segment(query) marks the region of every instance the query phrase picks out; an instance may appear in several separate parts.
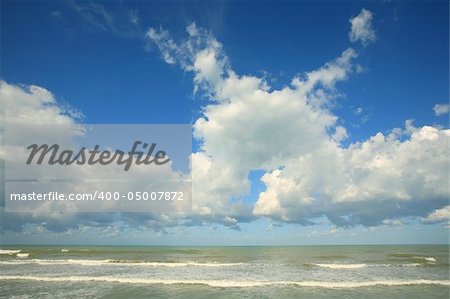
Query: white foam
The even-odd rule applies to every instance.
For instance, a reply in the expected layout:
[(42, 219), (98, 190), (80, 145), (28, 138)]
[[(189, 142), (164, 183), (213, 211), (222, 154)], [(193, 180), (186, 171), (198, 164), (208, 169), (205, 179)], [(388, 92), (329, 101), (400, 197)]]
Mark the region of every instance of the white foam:
[(79, 259), (81, 260), (75, 259), (66, 259), (68, 260), (60, 259), (51, 260), (39, 259), (33, 259), (32, 262), (41, 265), (73, 265), (94, 266), (99, 266), (107, 264), (109, 260), (99, 260)]
[(367, 266), (366, 264), (312, 264), (319, 267), (320, 267), (332, 269), (356, 269), (363, 268)]
[(416, 259), (420, 259), (424, 260), (428, 262), (436, 262), (436, 259), (433, 257), (428, 257), (418, 256), (413, 257)]
[(24, 261), (0, 261), (0, 265), (12, 265), (25, 264)]
[(28, 260), (24, 260), (6, 261), (0, 261), (0, 264), (8, 265), (27, 264), (49, 265), (79, 265), (94, 266), (98, 266), (108, 264), (108, 260), (75, 260), (70, 259), (64, 260), (56, 260), (36, 259), (32, 259)]
[(0, 255), (11, 255), (16, 254), (22, 251), (20, 250), (8, 250), (0, 249)]
[(61, 252), (64, 253), (69, 252), (69, 249), (61, 249)]
[(356, 288), (378, 286), (394, 286), (417, 285), (439, 285), (450, 286), (450, 280), (387, 280), (365, 281), (253, 281), (217, 280), (184, 280), (162, 279), (136, 278), (105, 276), (73, 276), (61, 277), (39, 276), (27, 276), (10, 275), (6, 276), (0, 276), (0, 280), (24, 280), (50, 282), (109, 282), (114, 283), (137, 284), (198, 284), (216, 287), (256, 287), (272, 285), (294, 285), (304, 287), (327, 288)]
[[(189, 266), (208, 267), (230, 267), (243, 265), (243, 263), (225, 263), (203, 262), (192, 262), (187, 262), (141, 262), (137, 263), (129, 262), (118, 262), (119, 265), (138, 265), (142, 266), (161, 267), (185, 267)], [(115, 263), (117, 262), (112, 262)]]
[(0, 264), (6, 264), (31, 263), (42, 265), (70, 265), (93, 266), (102, 266), (106, 265), (115, 266), (131, 266), (164, 267), (186, 267), (190, 266), (197, 267), (228, 267), (244, 265), (243, 263), (226, 263), (204, 262), (196, 262), (192, 261), (182, 262), (148, 262), (134, 261), (118, 260), (106, 259), (102, 260), (86, 259), (56, 259), (52, 260), (48, 259), (30, 259), (32, 260), (9, 262), (11, 261), (0, 261)]
[(409, 264), (405, 264), (402, 266), (407, 267), (419, 267), (423, 265), (419, 263), (411, 263)]
[(420, 263), (410, 263), (408, 264), (373, 264), (367, 266), (369, 267), (419, 267), (424, 265)]
[(17, 253), (16, 256), (18, 258), (27, 258), (29, 257), (30, 253)]

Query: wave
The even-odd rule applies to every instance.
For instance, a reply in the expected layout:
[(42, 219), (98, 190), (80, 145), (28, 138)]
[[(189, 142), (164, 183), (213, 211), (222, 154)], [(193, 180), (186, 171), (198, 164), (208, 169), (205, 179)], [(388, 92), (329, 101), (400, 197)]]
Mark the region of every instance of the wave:
[[(371, 268), (376, 267), (421, 267), (429, 265), (429, 264), (423, 263), (408, 263), (404, 264), (312, 264), (310, 265), (331, 269), (358, 269), (367, 267)], [(434, 264), (436, 264), (430, 260), (429, 259), (430, 264)]]
[(422, 264), (416, 263), (413, 263), (409, 264), (404, 264), (401, 266), (406, 267), (418, 267), (422, 266)]
[(411, 258), (415, 256), (414, 254), (406, 253), (396, 253), (388, 255), (395, 258)]
[(356, 269), (363, 268), (367, 266), (366, 264), (327, 264), (323, 264), (315, 263), (317, 264), (313, 264), (313, 265), (320, 267), (332, 269)]
[(426, 264), (420, 263), (408, 263), (406, 264), (376, 264), (368, 266), (370, 267), (378, 267), (376, 266), (383, 267), (421, 267), (426, 266)]
[(398, 253), (396, 254), (390, 254), (391, 257), (396, 258), (404, 259), (417, 260), (434, 263), (436, 260), (434, 257), (430, 256), (429, 257), (425, 256), (418, 256), (413, 254), (405, 253)]
[(401, 264), (398, 266), (405, 267), (418, 267), (423, 266), (423, 264), (417, 263), (412, 263), (408, 264)]
[(69, 252), (69, 249), (61, 249), (61, 252), (64, 253)]
[(160, 267), (186, 267), (190, 266), (209, 267), (228, 267), (244, 265), (243, 263), (227, 263), (205, 262), (185, 261), (187, 262), (150, 262), (140, 261), (120, 260), (106, 259), (102, 260), (86, 259), (56, 259), (52, 260), (46, 259), (33, 259), (29, 260), (4, 261), (0, 261), (0, 264), (5, 264), (9, 265), (14, 264), (27, 264), (50, 265), (71, 265), (94, 266), (114, 265), (121, 266), (137, 266)]
[(21, 252), (21, 250), (8, 250), (0, 249), (0, 255), (11, 255), (16, 254)]
[(131, 284), (164, 284), (168, 285), (179, 284), (204, 285), (215, 287), (257, 287), (275, 285), (293, 285), (301, 287), (330, 288), (357, 288), (377, 286), (395, 286), (418, 285), (437, 285), (450, 286), (450, 280), (387, 280), (365, 281), (246, 281), (224, 280), (183, 280), (161, 279), (135, 278), (104, 276), (71, 276), (63, 277), (41, 276), (35, 276), (1, 275), (0, 280), (23, 280), (49, 282), (105, 282)]
[(349, 258), (349, 256), (341, 255), (320, 255), (322, 256), (317, 256), (317, 258), (322, 259), (345, 259)]
[(227, 263), (205, 262), (197, 262), (193, 261), (179, 262), (148, 262), (138, 261), (116, 260), (109, 260), (107, 264), (130, 265), (146, 266), (157, 267), (185, 267), (189, 266), (212, 267), (225, 267), (240, 266), (245, 264), (243, 263)]
[[(249, 265), (245, 263), (230, 263), (208, 262), (187, 261), (183, 262), (156, 262), (136, 260), (126, 260), (104, 259), (99, 260), (93, 259), (26, 259), (31, 254), (27, 253), (16, 253), (18, 260), (6, 260), (0, 261), (0, 265), (16, 265), (25, 264), (48, 265), (68, 265), (91, 266), (130, 266), (153, 267), (233, 267)], [(357, 264), (318, 263), (311, 263), (304, 266), (312, 266), (336, 270), (354, 270), (369, 267), (418, 267), (425, 266), (428, 264), (422, 263), (394, 264), (365, 264), (363, 263)], [(430, 261), (430, 265), (435, 263)]]
[(368, 264), (370, 265), (364, 264), (310, 264), (312, 265), (325, 268), (332, 269), (358, 269), (368, 267), (372, 268), (375, 267), (419, 267), (426, 266), (426, 264), (422, 263), (409, 263), (405, 264)]
[(415, 256), (414, 258), (416, 259), (423, 260), (427, 262), (436, 262), (436, 259), (433, 257), (429, 257)]

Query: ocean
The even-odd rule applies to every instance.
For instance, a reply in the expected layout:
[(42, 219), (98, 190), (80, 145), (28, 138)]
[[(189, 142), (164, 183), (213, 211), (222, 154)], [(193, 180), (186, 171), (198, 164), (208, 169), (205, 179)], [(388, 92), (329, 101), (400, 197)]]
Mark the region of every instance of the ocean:
[(0, 297), (5, 298), (409, 298), (449, 298), (450, 283), (449, 270), (449, 246), (361, 246), (304, 246), (282, 247), (172, 247), (118, 246), (2, 246), (0, 252)]

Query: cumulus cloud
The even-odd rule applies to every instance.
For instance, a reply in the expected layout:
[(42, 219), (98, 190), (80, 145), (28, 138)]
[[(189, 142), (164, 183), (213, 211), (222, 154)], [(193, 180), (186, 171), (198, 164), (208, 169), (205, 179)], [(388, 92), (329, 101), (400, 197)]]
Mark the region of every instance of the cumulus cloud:
[[(341, 96), (337, 85), (358, 71), (357, 52), (349, 47), (321, 67), (295, 76), (287, 86), (276, 90), (262, 77), (238, 74), (234, 71), (221, 43), (209, 32), (192, 23), (186, 29), (186, 39), (177, 41), (165, 29), (149, 29), (146, 36), (159, 50), (166, 63), (179, 66), (183, 71), (192, 73), (194, 89), (206, 97), (201, 115), (194, 123), (194, 137), (200, 142), (200, 150), (192, 154), (193, 203), (191, 213), (83, 214), (57, 215), (48, 219), (41, 215), (6, 216), (11, 222), (3, 226), (11, 230), (19, 229), (22, 222), (45, 223), (46, 229), (59, 229), (77, 227), (82, 224), (102, 227), (118, 221), (134, 227), (146, 227), (161, 231), (168, 227), (202, 225), (217, 223), (239, 230), (239, 223), (251, 221), (259, 217), (267, 217), (278, 223), (288, 222), (311, 225), (315, 220), (326, 216), (337, 228), (359, 224), (373, 226), (411, 216), (428, 217), (448, 204), (448, 175), (449, 163), (448, 154), (449, 130), (430, 126), (416, 127), (406, 120), (404, 128), (397, 128), (386, 134), (378, 133), (365, 140), (345, 146), (341, 143), (348, 138), (348, 131), (333, 111), (334, 104)], [(19, 87), (2, 83), (2, 99), (18, 117), (49, 117), (76, 127), (74, 120), (62, 111), (49, 91), (38, 87)], [(264, 172), (261, 179), (267, 188), (258, 195), (255, 204), (244, 200), (251, 190), (250, 173), (255, 170)], [(370, 25), (371, 13), (364, 9), (358, 17), (366, 21), (356, 26), (372, 30)], [(357, 41), (369, 42), (376, 38), (354, 33)]]
[(450, 104), (436, 104), (433, 108), (433, 110), (436, 116), (440, 116), (446, 114), (448, 114), (450, 110)]
[(450, 205), (448, 205), (443, 208), (439, 209), (438, 209), (429, 214), (428, 216), (422, 219), (423, 222), (428, 223), (444, 222), (448, 222), (450, 225)]
[(82, 116), (78, 111), (72, 108), (57, 104), (54, 97), (51, 92), (44, 88), (35, 85), (23, 86), (13, 85), (0, 80), (0, 88), (1, 104), (0, 111), (0, 120), (3, 125), (6, 123), (15, 124), (19, 123), (38, 124), (55, 124), (71, 126), (75, 125), (75, 119)]
[(450, 131), (427, 126), (420, 128), (409, 128), (410, 132), (404, 132), (406, 139), (402, 143), (396, 129), (386, 137), (380, 132), (366, 141), (352, 144), (347, 148), (342, 148), (333, 142), (327, 142), (327, 146), (314, 152), (307, 156), (302, 156), (288, 164), (283, 170), (276, 170), (263, 176), (263, 180), (267, 187), (266, 191), (262, 192), (255, 207), (255, 213), (286, 221), (306, 221), (310, 218), (325, 215), (337, 225), (351, 225), (357, 223), (369, 226), (381, 224), (387, 218), (392, 219), (410, 216), (424, 216), (432, 210), (445, 204), (449, 195), (448, 184), (448, 154), (447, 145), (450, 138)]
[(235, 219), (248, 218), (252, 208), (240, 202), (231, 200), (241, 198), (250, 191), (249, 171), (253, 169), (263, 169), (272, 170), (281, 167), (284, 163), (302, 153), (306, 154), (319, 147), (328, 130), (333, 131), (339, 139), (345, 138), (346, 134), (345, 129), (334, 126), (337, 118), (324, 108), (335, 91), (335, 85), (338, 81), (345, 80), (353, 70), (352, 60), (357, 56), (353, 49), (346, 49), (341, 56), (318, 69), (292, 79), (292, 85), (281, 90), (270, 91), (268, 84), (264, 79), (253, 76), (239, 76), (230, 68), (228, 60), (222, 51), (222, 45), (209, 33), (192, 24), (187, 28), (188, 38), (177, 45), (170, 37), (166, 31), (150, 29), (147, 36), (162, 50), (164, 59), (169, 63), (179, 63), (182, 68), (194, 72), (194, 85), (206, 92), (214, 103), (203, 108), (204, 114), (194, 123), (194, 136), (202, 142), (202, 151), (193, 154), (193, 189), (194, 195), (193, 210), (203, 215), (227, 215)]
[[(201, 150), (193, 155), (194, 210), (203, 215), (227, 215), (233, 219), (247, 218), (250, 207), (254, 218), (264, 216), (280, 221), (308, 224), (318, 217), (325, 216), (338, 226), (361, 224), (368, 226), (382, 224), (385, 219), (394, 219), (410, 216), (423, 216), (435, 209), (443, 206), (450, 194), (447, 187), (448, 171), (448, 151), (449, 131), (427, 126), (416, 128), (407, 120), (405, 127), (394, 129), (387, 135), (379, 133), (365, 141), (354, 143), (345, 148), (340, 143), (347, 138), (347, 130), (339, 124), (337, 116), (332, 113), (333, 101), (340, 96), (335, 85), (355, 72), (357, 53), (351, 48), (344, 50), (340, 56), (319, 68), (293, 78), (291, 85), (275, 91), (263, 78), (249, 75), (238, 75), (233, 71), (220, 43), (208, 32), (192, 24), (187, 27), (188, 38), (178, 43), (172, 39), (167, 31), (150, 29), (147, 36), (161, 51), (166, 62), (173, 64), (178, 63), (183, 70), (193, 72), (196, 89), (201, 88), (211, 101), (203, 107), (203, 115), (194, 122), (194, 135), (201, 143)], [(370, 24), (372, 16), (366, 9), (352, 22), (355, 39), (366, 43), (376, 39)], [(266, 187), (253, 207), (240, 201), (250, 190), (249, 173), (253, 170), (264, 170), (262, 180)]]
[[(0, 148), (1, 167), (9, 166), (7, 173), (2, 179), (15, 178), (22, 178), (26, 170), (27, 178), (43, 178), (49, 175), (69, 181), (51, 186), (62, 189), (52, 190), (44, 189), (43, 194), (51, 191), (88, 193), (94, 190), (121, 191), (123, 195), (132, 190), (146, 190), (148, 182), (155, 178), (163, 177), (175, 181), (179, 179), (181, 174), (172, 170), (170, 163), (158, 168), (150, 167), (143, 168), (138, 165), (126, 173), (130, 181), (125, 185), (116, 183), (123, 173), (120, 166), (114, 167), (75, 167), (51, 165), (51, 172), (43, 166), (35, 167), (29, 167), (13, 164), (19, 161), (25, 161), (27, 154), (20, 145), (35, 139), (39, 143), (46, 142), (50, 144), (56, 143), (65, 148), (72, 148), (74, 137), (83, 135), (86, 129), (75, 117), (81, 114), (74, 109), (58, 103), (52, 93), (46, 89), (35, 85), (14, 85), (0, 80), (0, 113), (2, 128), (2, 138), (8, 137), (7, 143)], [(133, 213), (129, 215), (125, 213), (79, 213), (84, 211), (83, 206), (76, 202), (57, 203), (49, 201), (44, 203), (39, 201), (37, 207), (30, 209), (31, 201), (27, 209), (22, 208), (16, 213), (5, 213), (4, 209), (5, 203), (4, 192), (2, 188), (0, 215), (2, 230), (21, 231), (27, 223), (39, 224), (48, 231), (65, 231), (83, 226), (107, 226), (120, 221), (126, 225), (139, 223), (139, 226), (147, 226), (156, 230), (175, 225), (177, 221), (161, 213)], [(103, 206), (101, 201), (89, 203), (91, 211), (99, 211), (103, 212), (120, 210), (127, 211), (127, 203), (109, 202), (107, 206)], [(40, 192), (39, 185), (30, 185), (35, 192)], [(107, 178), (111, 181), (98, 182), (98, 178)], [(39, 129), (31, 130), (30, 125)], [(23, 189), (18, 192), (28, 192)], [(175, 206), (172, 212), (176, 212)]]
[(351, 42), (360, 42), (364, 45), (368, 45), (376, 40), (376, 33), (372, 27), (372, 23), (373, 14), (368, 10), (362, 9), (360, 13), (355, 17), (349, 20), (351, 24), (351, 30), (349, 36)]

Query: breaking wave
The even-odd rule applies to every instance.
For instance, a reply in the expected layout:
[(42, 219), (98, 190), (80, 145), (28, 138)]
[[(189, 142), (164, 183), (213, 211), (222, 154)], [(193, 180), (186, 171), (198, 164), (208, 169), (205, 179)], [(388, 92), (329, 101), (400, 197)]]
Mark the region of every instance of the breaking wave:
[(186, 267), (190, 266), (207, 267), (228, 267), (244, 265), (244, 263), (227, 263), (205, 262), (185, 261), (187, 262), (152, 262), (140, 261), (120, 260), (106, 259), (102, 260), (86, 259), (57, 259), (53, 260), (47, 259), (31, 259), (29, 260), (1, 261), (0, 260), (0, 264), (10, 265), (19, 264), (27, 264), (50, 265), (71, 265), (94, 266), (114, 265), (121, 266), (137, 266), (160, 267)]
[(368, 265), (361, 263), (363, 264), (335, 264), (329, 263), (325, 264), (319, 263), (315, 263), (317, 264), (313, 264), (313, 265), (324, 268), (335, 269), (358, 269), (366, 267)]
[(182, 280), (160, 279), (138, 278), (134, 278), (107, 276), (72, 276), (62, 277), (40, 276), (35, 276), (1, 275), (0, 280), (23, 280), (49, 282), (105, 282), (131, 284), (180, 284), (203, 285), (228, 288), (237, 287), (257, 287), (275, 285), (293, 285), (301, 287), (326, 288), (357, 288), (377, 286), (395, 286), (418, 285), (437, 285), (450, 286), (450, 280), (384, 280), (362, 281), (255, 281), (217, 280)]

